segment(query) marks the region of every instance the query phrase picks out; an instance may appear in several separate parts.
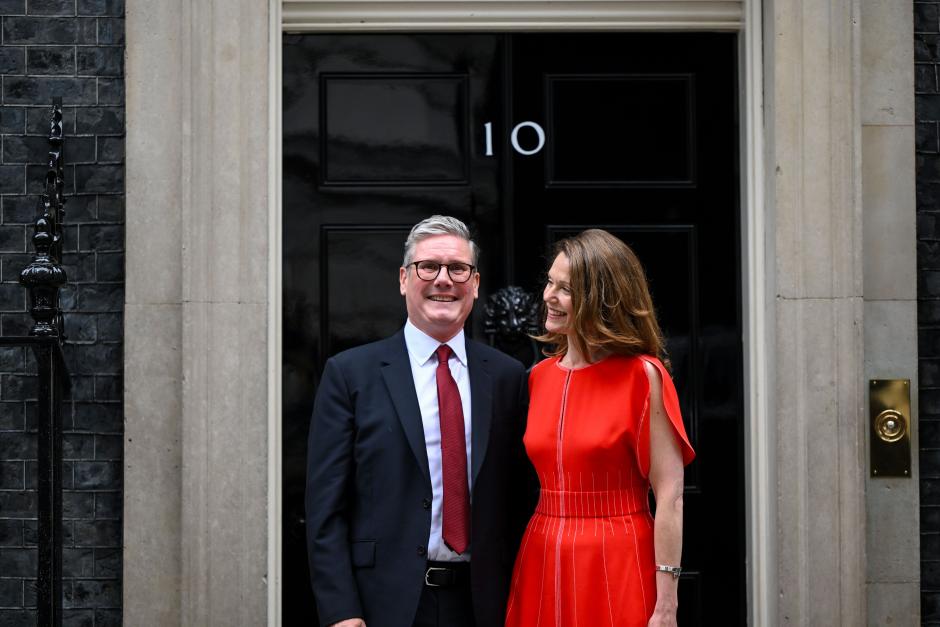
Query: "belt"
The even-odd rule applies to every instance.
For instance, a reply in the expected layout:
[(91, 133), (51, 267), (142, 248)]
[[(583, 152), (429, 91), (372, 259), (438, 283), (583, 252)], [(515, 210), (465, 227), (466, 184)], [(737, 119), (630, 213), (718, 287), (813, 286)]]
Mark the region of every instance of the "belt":
[(470, 562), (446, 562), (428, 561), (425, 576), (425, 585), (433, 587), (448, 587), (469, 582), (470, 566)]

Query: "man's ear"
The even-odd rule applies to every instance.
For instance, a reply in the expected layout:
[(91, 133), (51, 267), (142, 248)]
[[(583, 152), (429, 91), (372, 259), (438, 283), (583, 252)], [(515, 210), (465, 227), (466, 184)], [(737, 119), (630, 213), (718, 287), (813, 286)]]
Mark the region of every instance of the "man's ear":
[(401, 267), (399, 272), (400, 288), (400, 294), (404, 296), (406, 293), (406, 286), (407, 274), (408, 270), (404, 267)]

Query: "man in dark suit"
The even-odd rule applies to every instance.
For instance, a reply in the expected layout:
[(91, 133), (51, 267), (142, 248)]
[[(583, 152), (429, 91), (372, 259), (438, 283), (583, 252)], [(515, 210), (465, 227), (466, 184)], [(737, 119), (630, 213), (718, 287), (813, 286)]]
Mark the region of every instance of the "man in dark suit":
[(502, 626), (513, 561), (534, 502), (533, 476), (522, 446), (527, 399), (526, 372), (519, 362), (494, 349), (464, 337), (463, 326), (478, 295), (477, 249), (462, 221), (444, 216), (433, 216), (414, 226), (406, 242), (399, 283), (409, 316), (405, 327), (390, 338), (340, 353), (327, 361), (316, 397), (309, 439), (306, 499), (308, 551), (312, 582), (321, 625), (348, 627), (493, 627)]

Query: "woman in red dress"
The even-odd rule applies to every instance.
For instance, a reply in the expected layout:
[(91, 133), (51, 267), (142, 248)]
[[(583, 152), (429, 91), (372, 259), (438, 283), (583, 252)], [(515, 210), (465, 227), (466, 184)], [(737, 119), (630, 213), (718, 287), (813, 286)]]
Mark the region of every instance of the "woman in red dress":
[[(530, 405), (524, 444), (542, 484), (538, 506), (528, 525), (515, 564), (506, 620), (506, 627), (659, 627), (676, 625), (677, 587), (682, 541), (683, 467), (694, 458), (680, 415), (677, 392), (662, 360), (664, 347), (643, 271), (634, 253), (616, 237), (596, 228), (559, 242), (543, 295), (546, 307), (545, 334), (539, 339), (554, 347), (529, 375)], [(655, 519), (649, 513), (648, 494), (651, 487), (656, 501)]]

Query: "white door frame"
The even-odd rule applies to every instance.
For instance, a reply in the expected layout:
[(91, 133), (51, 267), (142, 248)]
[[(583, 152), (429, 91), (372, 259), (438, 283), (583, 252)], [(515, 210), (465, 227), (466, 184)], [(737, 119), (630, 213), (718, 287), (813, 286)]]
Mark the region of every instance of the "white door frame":
[(281, 625), (281, 493), (281, 296), (282, 216), (281, 193), (281, 91), (282, 87), (281, 38), (282, 32), (498, 31), (715, 30), (740, 32), (739, 64), (741, 116), (741, 190), (743, 339), (744, 343), (746, 537), (748, 618), (751, 625), (772, 625), (775, 619), (776, 535), (776, 488), (773, 410), (773, 268), (766, 258), (773, 241), (765, 214), (764, 73), (761, 0), (723, 1), (590, 1), (550, 2), (541, 0), (496, 2), (463, 1), (428, 3), (417, 1), (385, 2), (269, 0), (269, 202), (268, 327), (269, 399), (268, 428), (268, 625)]

